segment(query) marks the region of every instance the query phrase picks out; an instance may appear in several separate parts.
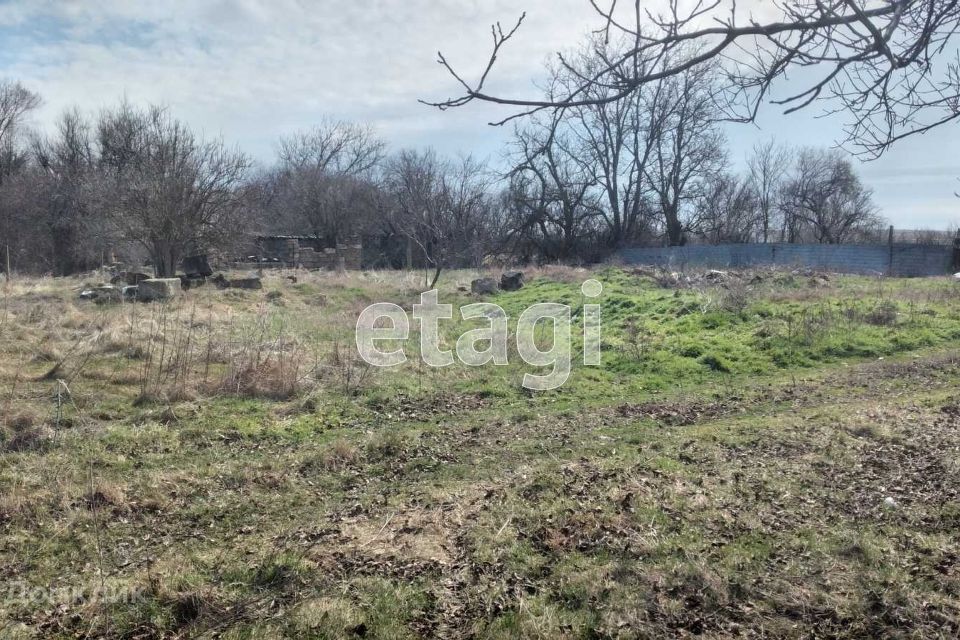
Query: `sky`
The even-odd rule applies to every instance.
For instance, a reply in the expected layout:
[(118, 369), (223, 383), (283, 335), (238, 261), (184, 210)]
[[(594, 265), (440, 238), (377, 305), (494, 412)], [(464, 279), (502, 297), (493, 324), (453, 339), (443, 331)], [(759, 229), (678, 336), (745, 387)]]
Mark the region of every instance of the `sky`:
[[(92, 114), (125, 98), (134, 103), (159, 103), (207, 135), (223, 137), (265, 163), (271, 161), (278, 137), (318, 124), (324, 117), (371, 123), (393, 148), (432, 146), (447, 154), (469, 153), (498, 163), (510, 129), (490, 127), (487, 123), (512, 112), (481, 104), (441, 112), (418, 103), (418, 99), (441, 99), (457, 94), (457, 85), (436, 62), (438, 49), (467, 77), (474, 77), (487, 62), (492, 22), (512, 23), (526, 11), (524, 27), (497, 63), (489, 92), (524, 97), (534, 96), (548, 56), (571, 48), (600, 23), (587, 0), (156, 0), (0, 0), (0, 77), (18, 80), (43, 96), (44, 104), (33, 117), (34, 126), (46, 130), (63, 110), (74, 105)], [(857, 164), (885, 216), (899, 228), (943, 228), (960, 225), (960, 153), (960, 122), (901, 142), (878, 161)], [(842, 135), (839, 120), (818, 118), (818, 108), (785, 117), (772, 105), (764, 109), (755, 125), (728, 125), (732, 160), (740, 167), (753, 144), (771, 137), (790, 145), (833, 145)]]

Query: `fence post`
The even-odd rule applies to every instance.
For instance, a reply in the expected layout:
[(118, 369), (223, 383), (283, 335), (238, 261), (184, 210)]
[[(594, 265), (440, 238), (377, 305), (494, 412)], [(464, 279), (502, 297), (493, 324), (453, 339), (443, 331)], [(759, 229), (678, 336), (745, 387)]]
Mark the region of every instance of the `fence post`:
[(894, 242), (895, 230), (893, 224), (889, 228), (888, 240), (889, 250), (889, 259), (888, 276), (893, 278), (894, 274)]
[(955, 272), (960, 270), (960, 230), (958, 230), (953, 244), (953, 268)]

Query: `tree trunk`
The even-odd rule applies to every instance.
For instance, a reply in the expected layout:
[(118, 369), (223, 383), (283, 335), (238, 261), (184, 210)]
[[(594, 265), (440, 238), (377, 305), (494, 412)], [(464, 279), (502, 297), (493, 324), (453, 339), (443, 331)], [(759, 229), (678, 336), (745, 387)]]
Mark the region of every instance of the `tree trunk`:
[(155, 276), (158, 278), (170, 278), (175, 276), (178, 259), (177, 251), (165, 243), (158, 243), (150, 254), (154, 265)]
[(70, 229), (63, 228), (54, 230), (53, 246), (55, 274), (59, 276), (68, 276), (73, 274), (76, 270), (74, 239), (74, 235)]
[(428, 287), (429, 290), (433, 290), (438, 282), (442, 269), (442, 265), (437, 265), (431, 282)]
[(664, 212), (666, 221), (668, 240), (669, 246), (682, 246), (684, 242), (683, 228), (678, 218), (678, 213), (676, 207), (672, 206), (665, 208)]

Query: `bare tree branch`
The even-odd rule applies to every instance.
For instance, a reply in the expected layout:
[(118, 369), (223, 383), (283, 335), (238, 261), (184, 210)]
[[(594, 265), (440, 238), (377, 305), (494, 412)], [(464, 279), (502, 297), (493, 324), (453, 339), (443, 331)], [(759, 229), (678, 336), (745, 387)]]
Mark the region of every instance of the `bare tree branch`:
[[(738, 10), (735, 0), (698, 1), (684, 11), (679, 0), (670, 0), (664, 15), (633, 8), (636, 26), (630, 25), (615, 0), (601, 6), (599, 0), (588, 0), (603, 22), (598, 32), (609, 43), (616, 33), (634, 43), (619, 56), (608, 59), (600, 70), (584, 75), (563, 93), (538, 99), (487, 94), (485, 84), (503, 47), (516, 35), (522, 20), (508, 34), (494, 28), (494, 49), (478, 82), (468, 82), (440, 55), (440, 61), (463, 89), (461, 96), (430, 104), (441, 109), (463, 106), (475, 101), (518, 107), (522, 110), (493, 124), (500, 124), (547, 109), (566, 109), (625, 100), (643, 86), (680, 75), (706, 62), (716, 61), (724, 81), (722, 103), (727, 120), (753, 122), (762, 103), (770, 100), (790, 113), (822, 100), (830, 112), (843, 112), (847, 118), (843, 140), (860, 153), (875, 158), (903, 137), (919, 134), (960, 117), (960, 86), (957, 63), (941, 60), (960, 23), (960, 0), (777, 0), (771, 4), (780, 16), (764, 23)], [(800, 90), (774, 98), (774, 84), (791, 70), (804, 68), (815, 77)], [(588, 90), (595, 85), (614, 89), (595, 96)], [(692, 46), (698, 53), (693, 56), (678, 56), (677, 52)]]

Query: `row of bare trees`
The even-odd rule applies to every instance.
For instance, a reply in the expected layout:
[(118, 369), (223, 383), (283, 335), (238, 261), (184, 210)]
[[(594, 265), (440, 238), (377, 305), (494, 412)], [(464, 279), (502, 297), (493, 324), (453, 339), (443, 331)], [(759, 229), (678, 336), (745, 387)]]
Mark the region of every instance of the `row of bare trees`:
[(385, 143), (368, 127), (329, 120), (307, 132), (300, 132), (280, 141), (276, 165), (260, 174), (255, 181), (257, 197), (250, 203), (260, 214), (254, 217), (260, 232), (311, 235), (331, 247), (361, 236), (372, 250), (367, 253), (378, 266), (422, 265), (432, 271), (431, 282), (435, 282), (443, 268), (450, 266), (472, 266), (480, 264), (491, 248), (495, 210), (493, 176), (487, 167), (470, 156), (453, 159), (443, 158), (433, 151), (403, 150), (388, 156)]
[[(596, 99), (568, 109), (539, 113), (516, 127), (506, 153), (508, 170), (496, 170), (472, 157), (446, 158), (429, 149), (388, 152), (386, 143), (370, 127), (331, 120), (279, 140), (275, 162), (258, 169), (247, 155), (217, 139), (203, 139), (161, 107), (137, 108), (124, 102), (93, 117), (68, 109), (46, 136), (28, 131), (23, 119), (40, 99), (17, 83), (0, 84), (0, 236), (16, 269), (67, 274), (98, 266), (116, 252), (129, 259), (147, 258), (159, 275), (173, 275), (184, 256), (212, 251), (239, 252), (256, 233), (310, 235), (331, 247), (362, 237), (368, 265), (382, 267), (421, 266), (428, 272), (427, 283), (435, 282), (444, 268), (479, 265), (493, 255), (504, 261), (595, 261), (626, 245), (743, 242), (845, 242), (861, 239), (882, 224), (867, 188), (860, 182), (847, 155), (824, 149), (790, 150), (771, 141), (755, 148), (743, 176), (733, 173), (716, 103), (717, 69), (706, 63), (634, 91), (628, 100), (606, 101), (603, 94), (614, 88), (591, 86)], [(616, 56), (609, 42), (594, 38), (574, 62), (552, 68), (547, 95), (563, 95), (586, 74)]]
[(14, 266), (23, 270), (69, 274), (103, 263), (111, 251), (124, 247), (148, 257), (159, 275), (172, 275), (182, 259), (190, 253), (223, 243), (236, 232), (236, 222), (245, 209), (247, 177), (251, 164), (247, 156), (217, 140), (203, 140), (161, 107), (139, 109), (124, 103), (90, 120), (74, 109), (64, 112), (50, 135), (29, 134), (24, 130), (23, 117), (39, 104), (39, 97), (15, 83), (0, 84), (0, 122), (8, 123), (0, 143), (7, 149), (0, 187), (0, 239)]
[[(97, 256), (122, 243), (141, 246), (161, 273), (170, 273), (184, 254), (224, 246), (241, 231), (307, 232), (332, 244), (359, 234), (379, 250), (381, 266), (418, 262), (438, 273), (446, 266), (475, 263), (494, 253), (521, 260), (592, 260), (626, 244), (708, 242), (845, 242), (871, 237), (883, 221), (848, 157), (837, 150), (783, 148), (771, 142), (755, 149), (742, 176), (733, 172), (721, 121), (754, 121), (763, 102), (770, 100), (793, 112), (817, 102), (846, 121), (844, 142), (857, 153), (876, 157), (899, 140), (960, 118), (960, 72), (948, 49), (960, 24), (960, 4), (954, 0), (828, 0), (739, 4), (730, 0), (668, 1), (660, 12), (616, 0), (588, 0), (597, 13), (599, 27), (577, 54), (557, 56), (541, 95), (514, 97), (492, 94), (487, 88), (502, 50), (520, 33), (522, 18), (514, 29), (493, 28), (493, 50), (480, 76), (472, 82), (439, 55), (462, 95), (433, 104), (443, 110), (483, 101), (517, 108), (499, 124), (514, 123), (507, 171), (494, 174), (474, 159), (450, 160), (426, 150), (387, 154), (385, 144), (366, 127), (332, 122), (281, 141), (275, 166), (252, 174), (248, 157), (218, 141), (203, 140), (159, 108), (139, 110), (124, 104), (91, 120), (67, 111), (50, 137), (27, 135), (22, 121), (40, 98), (15, 82), (0, 83), (0, 237), (19, 268), (68, 273), (95, 263)], [(791, 70), (805, 71), (787, 83)]]
[(847, 156), (837, 150), (810, 147), (792, 150), (769, 141), (757, 145), (748, 160), (748, 170), (742, 177), (722, 172), (708, 179), (696, 201), (696, 213), (692, 221), (702, 239), (709, 243), (782, 242), (808, 242), (828, 244), (877, 240), (886, 224), (872, 201), (871, 191), (862, 184)]
[(581, 82), (619, 59), (624, 66), (634, 63), (607, 39), (595, 36), (580, 54), (551, 67), (545, 101), (551, 102), (576, 92), (580, 100), (561, 109), (540, 109), (528, 115), (516, 128), (511, 150), (513, 169), (508, 178), (512, 218), (511, 239), (526, 252), (550, 259), (570, 260), (637, 243), (678, 245), (690, 242), (846, 242), (871, 233), (882, 223), (869, 191), (860, 181), (846, 153), (819, 149), (789, 150), (771, 142), (758, 146), (748, 161), (748, 171), (742, 176), (731, 174), (729, 153), (721, 124), (719, 72), (716, 62), (705, 62), (641, 86), (617, 100), (608, 99), (619, 90), (612, 84)]
[(130, 260), (145, 258), (160, 276), (173, 275), (184, 257), (216, 250), (228, 253), (244, 249), (256, 233), (286, 233), (314, 236), (331, 247), (361, 236), (379, 250), (379, 266), (421, 265), (429, 268), (434, 283), (445, 266), (477, 265), (492, 251), (498, 194), (489, 168), (472, 158), (447, 159), (431, 151), (406, 150), (387, 156), (385, 143), (369, 127), (330, 121), (280, 140), (275, 164), (256, 170), (248, 156), (217, 139), (204, 140), (161, 107), (136, 108), (124, 102), (92, 119), (75, 110), (66, 110), (46, 136), (26, 130), (25, 116), (40, 103), (39, 97), (17, 83), (0, 84), (0, 161), (0, 247), (8, 251), (14, 269), (70, 275), (105, 263), (114, 252)]

